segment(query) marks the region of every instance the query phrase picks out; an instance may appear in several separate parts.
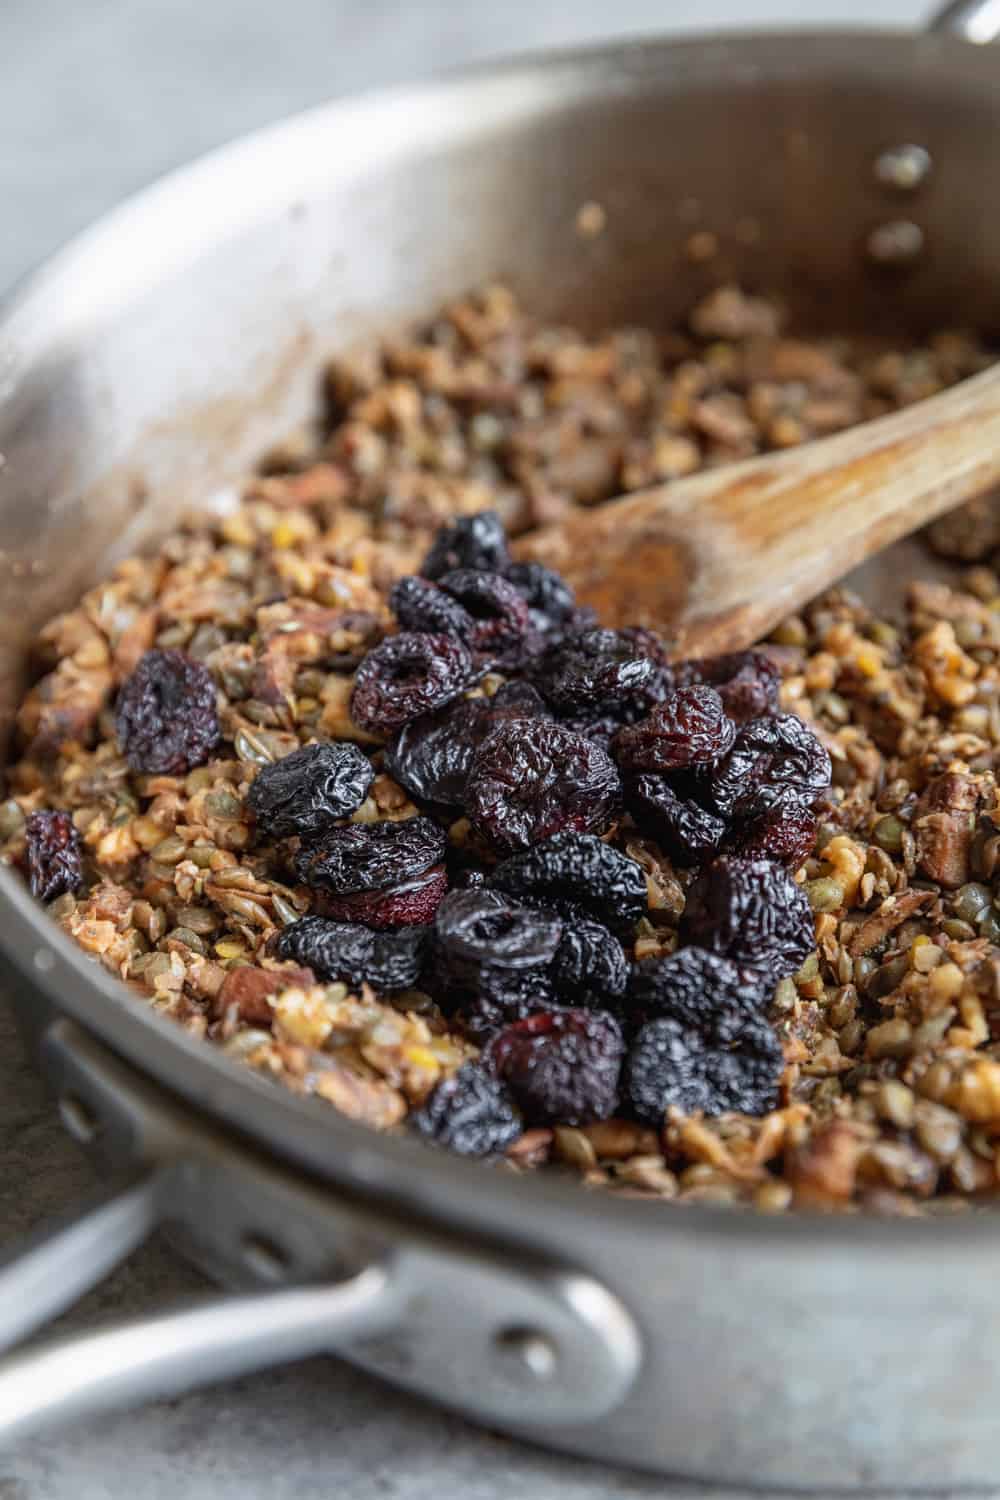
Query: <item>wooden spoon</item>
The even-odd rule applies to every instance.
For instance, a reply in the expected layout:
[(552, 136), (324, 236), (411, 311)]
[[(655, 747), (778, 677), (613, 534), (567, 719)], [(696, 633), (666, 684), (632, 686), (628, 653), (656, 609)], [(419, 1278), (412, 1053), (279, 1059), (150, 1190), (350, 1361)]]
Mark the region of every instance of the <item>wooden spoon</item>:
[(862, 561), (953, 507), (1000, 483), (1000, 365), (901, 411), (803, 446), (707, 471), (577, 513), (564, 522), (520, 540), (515, 550), (520, 558), (534, 558), (560, 570), (575, 588), (580, 602), (594, 606), (604, 625), (646, 624), (662, 630), (678, 655), (702, 655), (743, 648)]

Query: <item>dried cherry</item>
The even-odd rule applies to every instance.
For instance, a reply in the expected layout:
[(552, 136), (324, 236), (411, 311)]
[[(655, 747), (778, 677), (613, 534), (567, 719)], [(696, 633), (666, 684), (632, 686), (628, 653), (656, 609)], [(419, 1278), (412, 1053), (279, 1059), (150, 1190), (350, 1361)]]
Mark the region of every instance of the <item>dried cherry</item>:
[(717, 688), (727, 714), (739, 724), (778, 711), (781, 675), (775, 662), (763, 652), (751, 650), (693, 661), (685, 664), (694, 680)]
[(610, 1014), (599, 1011), (573, 1009), (538, 1013), (503, 1029), (490, 1043), (483, 1058), (507, 1086), (528, 1123), (536, 1125), (559, 1124), (580, 1125), (613, 1115), (618, 1101), (618, 1084), (625, 1045), (618, 1025)]
[(119, 744), (132, 771), (155, 775), (182, 775), (207, 760), (220, 738), (215, 685), (210, 672), (201, 662), (177, 649), (154, 649), (144, 652), (130, 676), (122, 683), (115, 709), (115, 726)]
[(739, 1039), (748, 1015), (759, 1014), (769, 1002), (774, 987), (759, 970), (740, 966), (722, 955), (694, 946), (688, 946), (665, 958), (646, 959), (635, 965), (630, 976), (622, 1013), (628, 1024), (634, 1027), (658, 1018), (671, 1018), (686, 1027), (709, 1028), (719, 1044), (729, 1044)]
[(810, 728), (794, 714), (776, 714), (750, 721), (740, 729), (730, 754), (709, 777), (708, 792), (713, 805), (723, 817), (733, 817), (745, 820), (757, 817), (774, 807), (791, 805), (810, 806), (830, 788), (832, 769), (829, 754)]
[(528, 682), (514, 681), (503, 685), (493, 697), (472, 697), (460, 700), (437, 713), (420, 718), (406, 725), (390, 743), (386, 751), (385, 763), (388, 773), (417, 799), (443, 808), (457, 808), (464, 804), (468, 778), (476, 748), (499, 720), (512, 717), (549, 716), (549, 712), (535, 689)]
[(461, 1066), (456, 1073), (438, 1083), (424, 1103), (409, 1115), (409, 1124), (420, 1135), (461, 1155), (483, 1157), (501, 1153), (519, 1137), (522, 1128), (508, 1092), (493, 1073), (473, 1061)]
[(451, 571), (440, 579), (440, 588), (457, 602), (471, 619), (471, 631), (467, 637), (474, 653), (496, 665), (516, 665), (531, 627), (528, 605), (517, 589), (500, 574), (464, 568)]
[(738, 964), (758, 969), (776, 981), (796, 973), (815, 946), (813, 913), (805, 893), (784, 868), (770, 860), (722, 856), (702, 870), (689, 890), (681, 923), (681, 939), (726, 956)]
[(621, 790), (617, 770), (607, 753), (597, 744), (551, 721), (517, 718), (497, 725), (476, 750), (467, 785), (466, 810), (475, 830), (498, 849), (508, 851), (525, 848), (561, 830), (603, 831), (612, 823), (620, 802)]
[(615, 742), (614, 753), (620, 766), (630, 771), (672, 772), (693, 767), (712, 766), (720, 761), (732, 747), (736, 734), (736, 727), (724, 710), (721, 698), (714, 688), (701, 684), (673, 691), (639, 723), (621, 730)]
[(438, 709), (462, 694), (478, 676), (469, 648), (457, 635), (402, 632), (385, 640), (364, 658), (357, 670), (350, 709), (352, 719), (361, 729), (374, 734), (388, 734), (415, 718)]
[(422, 576), (435, 581), (453, 569), (466, 568), (498, 572), (505, 572), (510, 562), (504, 526), (494, 510), (485, 510), (470, 516), (460, 517), (439, 530), (420, 570)]
[(398, 580), (390, 593), (389, 605), (403, 631), (436, 634), (455, 634), (468, 641), (473, 628), (473, 620), (457, 599), (445, 592), (433, 581), (415, 576), (407, 576)]
[(336, 895), (323, 891), (319, 893), (315, 905), (321, 914), (341, 922), (360, 923), (376, 929), (423, 925), (433, 921), (437, 910), (448, 889), (448, 876), (444, 865), (436, 865), (421, 874), (385, 890), (363, 890), (350, 894)]
[(772, 807), (745, 826), (733, 844), (733, 852), (750, 859), (767, 858), (779, 861), (793, 869), (798, 868), (814, 848), (817, 828), (817, 818), (807, 807), (793, 803)]
[(617, 932), (628, 931), (647, 910), (647, 887), (645, 875), (636, 861), (592, 835), (563, 832), (501, 862), (490, 876), (490, 886), (518, 898), (549, 902), (561, 909), (567, 902)]
[(659, 645), (652, 636), (648, 642), (645, 633), (592, 628), (569, 634), (540, 656), (531, 670), (543, 695), (561, 714), (569, 715), (584, 712), (603, 714), (631, 706), (640, 714), (661, 696), (662, 673), (658, 657), (650, 653)]
[(389, 992), (414, 988), (420, 978), (429, 937), (429, 928), (420, 926), (379, 933), (364, 926), (336, 922), (318, 915), (309, 915), (282, 928), (273, 943), (276, 956), (307, 967), (321, 980), (342, 980), (356, 987), (366, 983), (378, 991)]
[(673, 1107), (688, 1115), (699, 1112), (711, 1116), (733, 1111), (759, 1116), (767, 1113), (777, 1102), (783, 1059), (779, 1039), (764, 1017), (747, 1017), (736, 1048), (725, 1047), (710, 1028), (702, 1029), (671, 1017), (651, 1021), (642, 1027), (629, 1050), (622, 1074), (623, 1101), (637, 1118), (655, 1127), (660, 1125), (668, 1108)]
[(624, 994), (629, 980), (629, 964), (621, 943), (604, 924), (590, 919), (578, 919), (564, 924), (563, 934), (548, 971), (556, 994), (565, 1004), (612, 1010)]
[(452, 890), (438, 906), (435, 923), (436, 941), (445, 961), (449, 976), (460, 983), (476, 985), (482, 969), (527, 970), (547, 965), (555, 953), (562, 935), (563, 923), (557, 915), (518, 904), (497, 891), (474, 889)]
[(77, 892), (83, 881), (81, 840), (69, 813), (62, 811), (43, 810), (30, 813), (25, 824), (25, 848), (28, 880), (32, 894), (39, 900), (47, 902), (62, 894)]
[(294, 860), (295, 874), (303, 884), (323, 889), (339, 896), (392, 889), (413, 880), (444, 859), (447, 846), (446, 833), (428, 818), (418, 817), (403, 820), (345, 824), (329, 828), (316, 840), (303, 844)]
[(719, 850), (727, 833), (725, 821), (696, 802), (679, 796), (663, 775), (643, 773), (626, 779), (624, 783), (626, 805), (640, 832), (654, 837), (665, 852), (677, 865), (684, 866), (699, 864)]
[(498, 1032), (514, 1022), (543, 1011), (558, 1009), (548, 973), (544, 968), (516, 971), (485, 966), (480, 971), (474, 991), (457, 992), (454, 1020), (476, 1045), (484, 1046)]
[(375, 775), (369, 760), (357, 746), (347, 742), (324, 742), (306, 746), (261, 769), (246, 795), (246, 805), (254, 816), (258, 834), (272, 840), (295, 836), (312, 839), (338, 819), (350, 816), (364, 801)]
[(512, 563), (507, 569), (506, 576), (528, 604), (530, 621), (534, 630), (544, 634), (562, 631), (572, 619), (575, 606), (575, 597), (572, 589), (559, 574), (537, 562)]

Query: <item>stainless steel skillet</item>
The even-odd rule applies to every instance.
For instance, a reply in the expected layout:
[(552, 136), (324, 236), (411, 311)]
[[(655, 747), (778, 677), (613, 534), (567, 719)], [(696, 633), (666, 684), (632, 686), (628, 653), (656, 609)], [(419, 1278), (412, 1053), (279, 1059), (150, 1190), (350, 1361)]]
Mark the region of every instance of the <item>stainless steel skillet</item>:
[[(211, 502), (256, 455), (309, 410), (322, 355), (428, 309), (460, 288), (502, 274), (541, 312), (591, 322), (672, 320), (703, 286), (731, 273), (783, 291), (803, 320), (871, 326), (969, 322), (1000, 328), (1000, 224), (994, 206), (1000, 124), (1000, 58), (944, 32), (922, 36), (840, 33), (630, 45), (482, 69), (453, 81), (331, 105), (222, 151), (136, 198), (49, 263), (0, 317), (0, 712), (10, 717), (29, 631), (123, 551), (154, 540), (182, 504)], [(489, 1423), (567, 1451), (705, 1478), (814, 1486), (949, 1485), (993, 1480), (1000, 1471), (997, 1431), (1000, 1227), (994, 1218), (924, 1224), (758, 1218), (597, 1198), (550, 1179), (517, 1179), (370, 1132), (275, 1090), (156, 1018), (61, 938), (15, 880), (0, 872), (0, 946), (9, 992), (70, 1128), (112, 1171), (108, 1196), (0, 1269), (0, 1346), (13, 1345), (165, 1222), (185, 1252), (242, 1294), (8, 1360), (0, 1373), (0, 1433), (325, 1349)], [(949, 21), (977, 41), (1000, 27), (996, 2), (953, 9)], [(720, 251), (709, 265), (693, 264), (683, 248), (694, 228), (715, 233)], [(574, 227), (584, 202), (605, 207), (605, 233), (583, 241)]]

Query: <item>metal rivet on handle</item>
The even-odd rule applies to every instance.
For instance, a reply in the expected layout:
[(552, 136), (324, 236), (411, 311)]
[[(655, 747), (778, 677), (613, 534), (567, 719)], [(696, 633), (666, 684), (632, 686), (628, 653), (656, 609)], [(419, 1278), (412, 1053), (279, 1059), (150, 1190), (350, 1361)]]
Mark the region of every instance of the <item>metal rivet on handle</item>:
[(68, 1092), (61, 1095), (58, 1100), (59, 1115), (67, 1131), (80, 1143), (87, 1143), (93, 1140), (99, 1130), (99, 1120), (90, 1106), (77, 1094)]
[(900, 192), (914, 192), (927, 178), (933, 165), (930, 153), (920, 145), (908, 143), (887, 148), (876, 158), (873, 169), (876, 180), (882, 185)]
[(910, 220), (893, 220), (880, 225), (869, 233), (866, 247), (869, 260), (874, 264), (890, 268), (897, 267), (902, 268), (914, 264), (921, 256), (925, 243), (924, 233), (920, 226)]
[(245, 1266), (259, 1279), (274, 1282), (286, 1279), (289, 1267), (289, 1258), (285, 1251), (273, 1241), (261, 1235), (249, 1234), (242, 1239), (242, 1249)]
[(523, 1373), (527, 1373), (539, 1381), (549, 1380), (555, 1372), (558, 1361), (556, 1348), (549, 1336), (535, 1329), (527, 1328), (509, 1328), (498, 1333), (495, 1340), (496, 1352), (506, 1367), (516, 1367)]

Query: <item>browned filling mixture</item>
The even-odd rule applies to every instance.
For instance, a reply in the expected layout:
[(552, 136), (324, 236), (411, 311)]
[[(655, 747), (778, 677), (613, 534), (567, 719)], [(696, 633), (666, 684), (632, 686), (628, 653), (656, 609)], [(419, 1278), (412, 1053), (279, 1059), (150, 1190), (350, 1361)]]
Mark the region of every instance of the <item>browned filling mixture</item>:
[(521, 1170), (557, 1162), (591, 1185), (667, 1199), (926, 1213), (991, 1199), (1000, 1171), (1000, 911), (996, 908), (999, 578), (986, 564), (1000, 540), (1000, 517), (988, 501), (937, 524), (931, 545), (970, 566), (961, 590), (914, 581), (905, 620), (885, 620), (842, 590), (823, 597), (757, 651), (704, 663), (669, 663), (650, 632), (602, 630), (547, 570), (510, 561), (505, 537), (639, 487), (840, 429), (929, 395), (992, 362), (978, 338), (953, 332), (907, 347), (785, 337), (776, 305), (726, 287), (694, 309), (683, 331), (617, 330), (598, 338), (533, 323), (500, 288), (452, 305), (419, 334), (328, 369), (323, 425), (272, 454), (225, 517), (196, 516), (152, 557), (129, 561), (40, 634), (40, 678), (18, 714), (20, 744), (0, 810), (0, 848), (75, 940), (153, 1006), (276, 1081), (379, 1128), (410, 1128), (443, 1145)]

